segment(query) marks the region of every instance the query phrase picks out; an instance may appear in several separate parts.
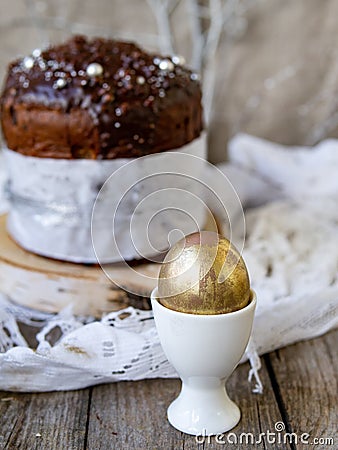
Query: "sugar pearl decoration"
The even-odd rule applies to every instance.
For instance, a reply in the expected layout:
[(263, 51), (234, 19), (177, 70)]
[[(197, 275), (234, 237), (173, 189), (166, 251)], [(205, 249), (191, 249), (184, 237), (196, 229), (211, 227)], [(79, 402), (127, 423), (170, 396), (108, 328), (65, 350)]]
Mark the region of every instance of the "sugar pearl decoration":
[(136, 80), (137, 84), (142, 85), (145, 83), (145, 78), (142, 76), (137, 76)]
[(172, 62), (177, 65), (184, 65), (185, 63), (186, 62), (184, 57), (179, 55), (174, 55), (172, 58)]
[(57, 80), (55, 81), (57, 82), (55, 82), (53, 87), (57, 89), (61, 89), (65, 87), (67, 83), (65, 79), (61, 78)]
[(192, 73), (190, 77), (192, 81), (196, 81), (200, 80), (200, 76), (196, 73)]
[(34, 59), (31, 57), (25, 57), (23, 61), (23, 65), (26, 69), (30, 69), (33, 68), (34, 64)]
[(39, 59), (38, 63), (41, 70), (46, 70), (46, 66), (45, 62), (41, 59)]
[(41, 55), (41, 50), (39, 49), (35, 49), (32, 53), (33, 57), (35, 58), (39, 58)]
[(174, 66), (173, 62), (167, 59), (163, 59), (159, 64), (159, 68), (162, 70), (174, 71)]
[(88, 76), (93, 77), (102, 75), (103, 71), (103, 67), (100, 64), (96, 63), (92, 63), (90, 64), (89, 64), (86, 70), (86, 72)]

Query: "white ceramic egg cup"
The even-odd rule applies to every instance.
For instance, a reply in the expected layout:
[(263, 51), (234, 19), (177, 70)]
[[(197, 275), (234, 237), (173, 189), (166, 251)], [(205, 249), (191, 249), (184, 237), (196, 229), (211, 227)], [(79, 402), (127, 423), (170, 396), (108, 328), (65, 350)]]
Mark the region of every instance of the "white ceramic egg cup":
[(182, 380), (182, 388), (180, 394), (169, 407), (167, 412), (169, 423), (179, 430), (192, 435), (212, 435), (225, 432), (236, 426), (240, 419), (240, 409), (228, 396), (225, 386), (227, 380), (239, 362), (246, 348), (251, 332), (256, 304), (256, 294), (251, 290), (251, 300), (248, 306), (232, 313), (212, 315), (198, 315), (179, 312), (164, 307), (158, 300), (158, 292), (156, 287), (151, 295), (151, 299), (155, 322), (163, 349), (169, 361), (174, 367)]

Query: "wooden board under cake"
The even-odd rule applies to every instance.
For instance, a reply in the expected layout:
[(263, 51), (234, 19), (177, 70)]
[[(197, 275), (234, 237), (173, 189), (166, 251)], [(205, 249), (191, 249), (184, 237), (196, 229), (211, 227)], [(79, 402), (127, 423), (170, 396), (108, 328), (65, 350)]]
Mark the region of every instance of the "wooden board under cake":
[[(80, 315), (90, 315), (98, 317), (105, 313), (121, 309), (131, 305), (141, 309), (150, 308), (147, 299), (156, 283), (154, 280), (157, 276), (159, 269), (159, 264), (141, 264), (132, 268), (137, 271), (149, 275), (148, 281), (140, 285), (131, 278), (129, 269), (118, 264), (110, 265), (109, 269), (119, 286), (113, 283), (105, 274), (99, 265), (86, 265), (69, 263), (50, 259), (36, 255), (24, 250), (9, 237), (6, 230), (6, 216), (2, 215), (0, 219), (0, 291), (11, 299), (15, 303), (35, 309), (48, 312), (55, 312), (59, 311), (71, 303), (75, 314)], [(138, 295), (131, 295), (121, 288), (130, 289)]]

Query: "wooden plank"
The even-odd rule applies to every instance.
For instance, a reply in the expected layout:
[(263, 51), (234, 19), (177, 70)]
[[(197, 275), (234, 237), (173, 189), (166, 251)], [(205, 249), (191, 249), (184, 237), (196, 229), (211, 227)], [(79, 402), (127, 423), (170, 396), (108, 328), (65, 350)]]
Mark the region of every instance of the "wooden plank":
[[(80, 391), (42, 394), (22, 394), (0, 393), (0, 449), (44, 449), (53, 450), (86, 448), (90, 450), (103, 449), (196, 449), (245, 448), (304, 449), (310, 446), (268, 442), (266, 435), (267, 431), (274, 432), (275, 422), (284, 422), (292, 433), (310, 433), (310, 438), (334, 438), (337, 443), (336, 426), (336, 409), (338, 365), (336, 351), (338, 331), (315, 340), (296, 344), (265, 357), (260, 375), (264, 386), (264, 395), (252, 394), (247, 382), (248, 364), (240, 365), (230, 379), (228, 385), (229, 395), (241, 406), (242, 418), (238, 426), (231, 430), (232, 439), (240, 439), (241, 433), (251, 433), (256, 441), (261, 433), (265, 433), (262, 443), (237, 444), (228, 442), (229, 434), (198, 444), (195, 438), (179, 432), (172, 428), (166, 419), (166, 409), (179, 392), (180, 380), (164, 380), (160, 379), (110, 384)], [(334, 445), (319, 445), (315, 448), (334, 448)]]
[[(314, 445), (302, 443), (300, 437), (302, 433), (307, 433), (311, 436), (302, 438), (312, 443), (315, 438), (328, 439), (325, 444), (324, 440), (315, 448), (337, 448), (338, 439), (337, 428), (337, 400), (338, 396), (337, 387), (338, 361), (337, 351), (338, 337), (338, 331), (336, 330), (322, 337), (312, 340), (295, 344), (284, 349), (273, 353), (270, 357), (272, 371), (271, 375), (274, 380), (276, 394), (279, 399), (280, 407), (283, 412), (284, 418), (290, 425), (291, 431), (297, 434), (298, 444), (293, 448), (305, 449)], [(329, 440), (333, 439), (334, 444)]]
[[(242, 413), (241, 422), (231, 431), (238, 436), (242, 433), (251, 433), (254, 438), (254, 443), (246, 446), (245, 442), (236, 448), (252, 448), (267, 449), (272, 447), (267, 441), (266, 433), (269, 431), (274, 431), (274, 424), (283, 419), (278, 407), (271, 382), (264, 360), (262, 358), (262, 369), (258, 372), (264, 388), (263, 394), (254, 394), (251, 392), (252, 386), (249, 385), (247, 378), (250, 367), (248, 363), (237, 368), (238, 376), (234, 373), (230, 379), (228, 385), (228, 392), (231, 398), (240, 406)], [(279, 446), (275, 445), (274, 450), (290, 448), (283, 445)], [(222, 448), (234, 449), (234, 444), (222, 446)]]
[(1, 421), (0, 436), (2, 435), (0, 442), (0, 448), (7, 449), (25, 449), (29, 450), (40, 449), (56, 450), (65, 449), (70, 450), (84, 448), (86, 433), (87, 416), (89, 396), (89, 389), (81, 391), (57, 392), (38, 394), (22, 394), (0, 393), (0, 413)]
[[(200, 444), (196, 441), (195, 437), (186, 435), (172, 428), (166, 418), (166, 410), (173, 399), (178, 395), (180, 388), (180, 380), (155, 379), (138, 382), (126, 382), (98, 387), (94, 387), (91, 402), (89, 421), (87, 449), (101, 448), (99, 450), (110, 449), (168, 449), (237, 448), (231, 443), (222, 444), (217, 443), (215, 438)], [(245, 364), (238, 367), (230, 379), (228, 385), (229, 395), (238, 403), (242, 411), (242, 419), (238, 426), (231, 431), (238, 436), (243, 432), (252, 434), (258, 441), (260, 432), (273, 428), (275, 422), (281, 420), (281, 418), (266, 369), (262, 368), (261, 377), (265, 386), (264, 395), (253, 394), (247, 380), (249, 365)], [(251, 448), (268, 448), (263, 437), (263, 443), (250, 445)], [(221, 436), (217, 439), (224, 440), (227, 436)], [(287, 445), (275, 448), (288, 448)]]
[(99, 450), (112, 449), (127, 449), (178, 448), (182, 446), (183, 440), (182, 433), (174, 433), (165, 418), (166, 407), (179, 391), (179, 380), (167, 380), (157, 379), (134, 382), (124, 382), (93, 388), (89, 421), (87, 449), (101, 448)]
[(22, 420), (22, 413), (27, 407), (29, 403), (29, 396), (25, 395), (19, 395), (8, 392), (0, 392), (0, 449), (11, 448), (7, 445), (11, 438), (12, 434), (16, 427), (20, 427)]

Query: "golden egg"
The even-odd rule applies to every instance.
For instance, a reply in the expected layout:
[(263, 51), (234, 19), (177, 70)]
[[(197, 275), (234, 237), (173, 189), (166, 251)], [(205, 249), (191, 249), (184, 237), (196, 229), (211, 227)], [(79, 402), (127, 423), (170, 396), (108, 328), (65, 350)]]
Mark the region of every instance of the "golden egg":
[(173, 310), (194, 314), (223, 314), (238, 310), (246, 306), (250, 299), (250, 283), (246, 266), (239, 252), (230, 241), (214, 232), (204, 231), (191, 234), (177, 242), (168, 252), (160, 269), (158, 284), (159, 299), (162, 305)]

